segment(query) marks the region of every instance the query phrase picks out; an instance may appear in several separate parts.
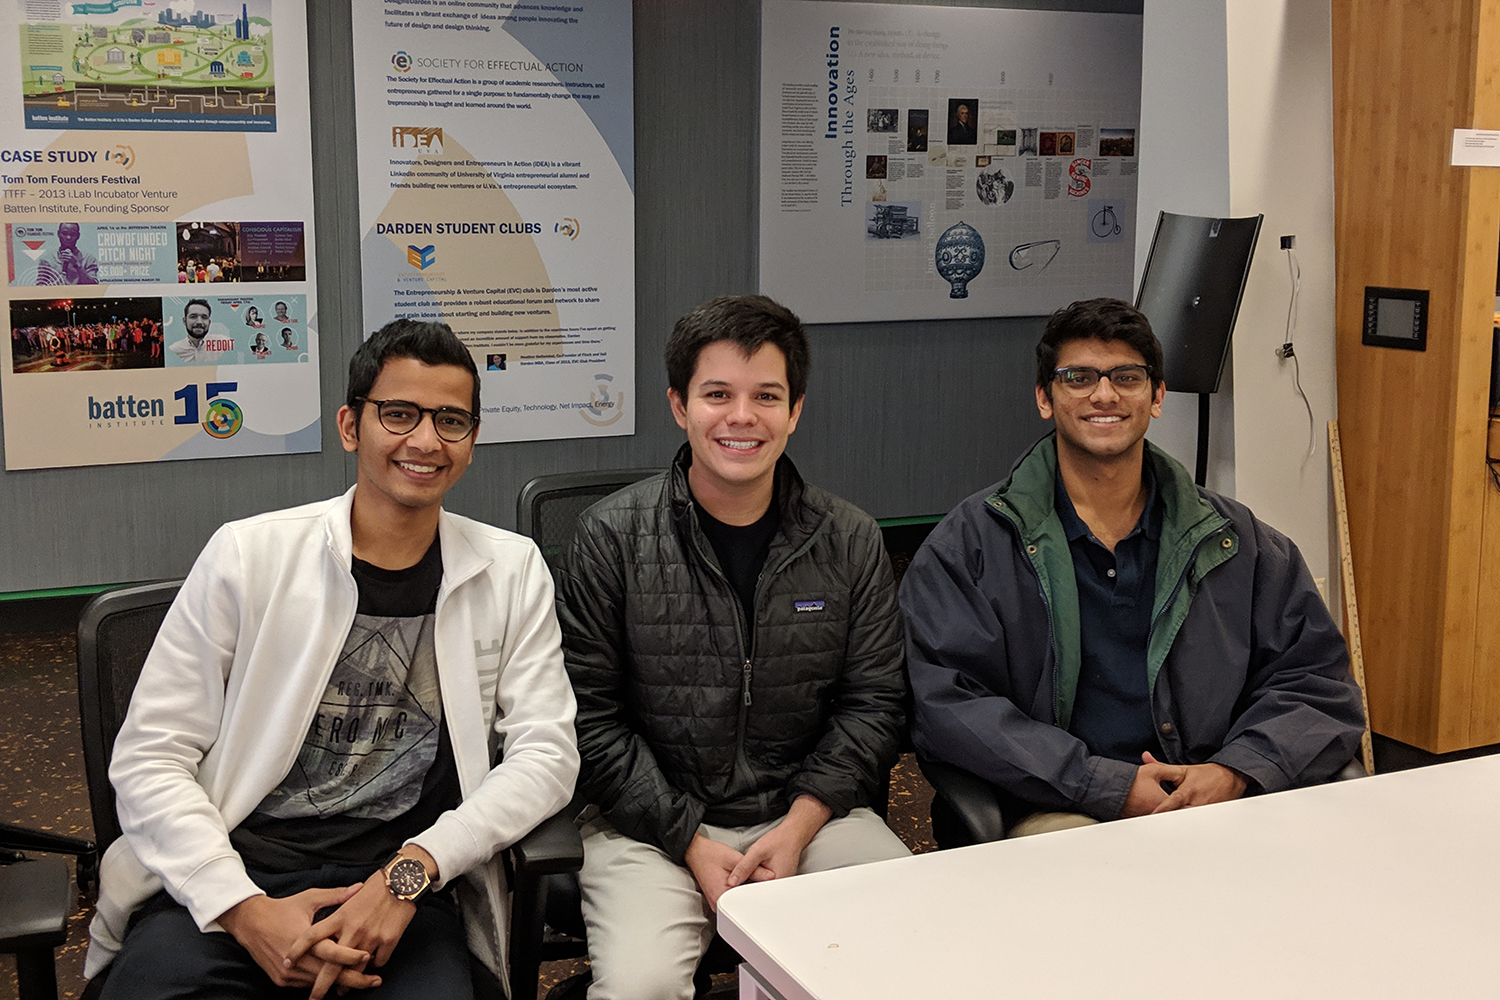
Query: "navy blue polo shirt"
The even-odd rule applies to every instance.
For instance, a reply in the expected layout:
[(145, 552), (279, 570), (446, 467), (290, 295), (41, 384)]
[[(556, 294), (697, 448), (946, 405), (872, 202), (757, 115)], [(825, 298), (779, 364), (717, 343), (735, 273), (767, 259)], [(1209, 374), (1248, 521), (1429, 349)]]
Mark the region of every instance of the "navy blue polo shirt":
[(1070, 547), (1079, 601), (1082, 661), (1069, 731), (1084, 742), (1091, 753), (1138, 764), (1144, 750), (1161, 755), (1151, 712), (1151, 694), (1147, 684), (1147, 641), (1151, 625), (1163, 506), (1148, 462), (1142, 472), (1148, 495), (1142, 515), (1131, 532), (1110, 551), (1083, 523), (1066, 491), (1060, 472), (1056, 475), (1055, 506)]

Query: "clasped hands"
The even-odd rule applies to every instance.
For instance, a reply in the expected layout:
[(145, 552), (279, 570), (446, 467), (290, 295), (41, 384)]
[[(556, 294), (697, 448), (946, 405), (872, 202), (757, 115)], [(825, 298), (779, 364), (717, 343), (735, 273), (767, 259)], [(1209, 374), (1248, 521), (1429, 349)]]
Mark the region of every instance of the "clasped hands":
[[(1233, 770), (1220, 764), (1177, 765), (1158, 762), (1150, 752), (1144, 752), (1122, 812), (1122, 817), (1133, 817), (1235, 799), (1243, 795), (1247, 787), (1246, 779)], [(1174, 787), (1170, 793), (1161, 787), (1164, 782)]]
[[(366, 972), (367, 967), (381, 968), (389, 959), (416, 910), (415, 904), (392, 896), (379, 872), (362, 882), (343, 888), (311, 889), (286, 897), (254, 896), (240, 902), (218, 918), (219, 925), (238, 940), (277, 986), (308, 987), (311, 1000), (320, 1000), (335, 986), (340, 995), (351, 989), (373, 988), (382, 984), (379, 975)], [(325, 907), (339, 907), (330, 915), (314, 923), (315, 914)], [(422, 852), (424, 864), (431, 859)]]
[(812, 796), (803, 794), (796, 799), (788, 813), (779, 824), (761, 836), (742, 854), (731, 846), (696, 833), (686, 853), (685, 860), (711, 910), (716, 912), (718, 899), (726, 891), (746, 881), (763, 881), (795, 875), (804, 849), (831, 816), (829, 808)]

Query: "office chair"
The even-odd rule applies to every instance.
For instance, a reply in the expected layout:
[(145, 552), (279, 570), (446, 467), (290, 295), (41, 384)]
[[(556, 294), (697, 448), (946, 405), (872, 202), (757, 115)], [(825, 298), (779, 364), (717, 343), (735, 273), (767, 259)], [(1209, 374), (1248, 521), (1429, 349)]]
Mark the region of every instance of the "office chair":
[(557, 564), (573, 532), (578, 516), (595, 502), (633, 483), (663, 471), (658, 468), (552, 474), (536, 477), (524, 485), (518, 497), (516, 517), (517, 531), (535, 541), (555, 575)]
[(98, 856), (95, 842), (0, 822), (0, 953), (16, 955), (18, 994), (20, 1000), (56, 1000), (57, 990), (54, 948), (65, 943), (72, 900), (72, 880), (66, 862), (60, 858), (30, 859), (25, 852), (74, 855), (77, 859), (76, 873), (79, 889), (86, 890), (97, 882)]
[[(101, 852), (120, 836), (114, 793), (107, 774), (113, 745), (130, 703), (131, 695), (147, 655), (182, 581), (176, 580), (120, 588), (100, 594), (84, 609), (79, 624), (78, 675), (85, 764), (97, 841)], [(569, 818), (560, 814), (547, 820), (509, 849), (508, 866), (512, 873), (512, 917), (510, 935), (510, 995), (518, 1000), (534, 996), (537, 986), (542, 899), (538, 883), (543, 876), (555, 871), (576, 871), (583, 859), (579, 832)], [(488, 1000), (502, 996), (501, 985), (480, 962), (472, 962), (476, 1000)], [(90, 985), (89, 994), (96, 995), (107, 971)]]
[[(0, 864), (0, 933), (0, 953), (15, 954), (19, 1000), (55, 1000), (57, 993), (54, 949), (65, 942), (71, 902), (71, 881), (66, 863), (60, 858), (29, 860), (18, 857)], [(9, 835), (12, 828), (7, 825), (0, 833), (0, 843), (7, 854), (19, 848), (27, 850), (51, 850), (26, 845), (25, 836), (13, 839)]]

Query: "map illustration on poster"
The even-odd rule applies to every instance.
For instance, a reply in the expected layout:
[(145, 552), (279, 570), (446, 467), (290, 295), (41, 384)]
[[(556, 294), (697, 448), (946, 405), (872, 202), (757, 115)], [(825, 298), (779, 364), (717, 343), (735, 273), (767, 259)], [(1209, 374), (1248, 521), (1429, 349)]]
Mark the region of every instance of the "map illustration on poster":
[[(11, 139), (0, 157), (0, 215), (4, 221), (5, 280), (0, 283), (0, 314), (9, 348), (0, 372), (7, 470), (318, 451), (321, 441), (305, 13), (303, 0), (98, 0), (88, 3), (12, 3), (0, 9), (0, 46), (20, 44), (20, 87), (0, 88), (0, 126)], [(272, 66), (283, 85), (278, 109)]]
[(761, 12), (760, 287), (812, 323), (1045, 314), (1077, 298), (1108, 294), (1129, 298), (1133, 276), (1142, 22), (1141, 15), (765, 0)]
[(364, 318), (368, 333), (394, 317), (446, 321), (468, 346), (482, 374), (481, 443), (634, 434), (634, 174), (630, 0), (597, 0), (586, 5), (473, 4), (464, 0), (433, 0), (420, 6), (383, 0), (355, 22), (356, 121), (359, 156)]
[(27, 5), (27, 9), (69, 7), (72, 16), (29, 19), (20, 26), (21, 91), (27, 128), (48, 129), (276, 131), (270, 0), (219, 3), (163, 0), (143, 5), (142, 0), (105, 0), (101, 2)]

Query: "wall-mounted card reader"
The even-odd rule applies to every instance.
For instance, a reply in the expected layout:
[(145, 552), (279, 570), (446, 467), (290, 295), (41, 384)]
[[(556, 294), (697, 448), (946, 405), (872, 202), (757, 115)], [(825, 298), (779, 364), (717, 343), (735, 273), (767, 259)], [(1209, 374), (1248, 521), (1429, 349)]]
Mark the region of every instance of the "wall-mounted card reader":
[(1365, 292), (1362, 343), (1368, 345), (1422, 351), (1426, 349), (1429, 290), (1422, 290), (1367, 286)]

